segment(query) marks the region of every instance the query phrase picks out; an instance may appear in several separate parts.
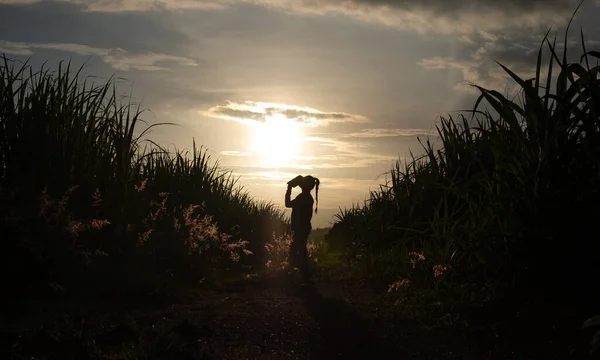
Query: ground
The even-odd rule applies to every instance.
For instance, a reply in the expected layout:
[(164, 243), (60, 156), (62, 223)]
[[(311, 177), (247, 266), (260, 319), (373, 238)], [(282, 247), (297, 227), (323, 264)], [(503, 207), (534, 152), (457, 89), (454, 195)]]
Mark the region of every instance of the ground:
[(419, 359), (565, 359), (564, 354), (546, 352), (538, 358), (534, 349), (513, 351), (508, 343), (486, 332), (459, 331), (455, 329), (425, 327), (422, 323), (400, 316), (392, 302), (358, 281), (326, 279), (317, 275), (312, 282), (302, 283), (295, 278), (284, 275), (246, 278), (188, 290), (176, 296), (149, 297), (146, 304), (135, 301), (128, 305), (120, 304), (109, 309), (105, 304), (96, 304), (52, 328), (42, 328), (28, 335), (7, 332), (3, 337), (1, 358), (30, 359), (144, 358), (153, 359)]

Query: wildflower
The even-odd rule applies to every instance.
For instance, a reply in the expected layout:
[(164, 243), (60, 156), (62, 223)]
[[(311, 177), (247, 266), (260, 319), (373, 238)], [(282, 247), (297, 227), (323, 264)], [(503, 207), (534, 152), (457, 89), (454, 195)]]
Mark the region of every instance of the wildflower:
[(394, 306), (395, 305), (397, 306), (405, 302), (408, 299), (405, 297), (398, 299), (394, 302)]
[(231, 252), (230, 255), (231, 260), (237, 263), (238, 261), (239, 263), (240, 258), (239, 254), (238, 254), (235, 252)]
[(79, 186), (80, 185), (75, 185), (65, 191), (62, 198), (59, 202), (58, 204), (58, 208), (57, 212), (59, 215), (65, 213), (66, 209), (70, 196), (74, 190), (78, 188)]
[(184, 212), (183, 216), (184, 222), (186, 226), (190, 226), (194, 221), (193, 214), (194, 210), (200, 206), (196, 205), (189, 205), (187, 209)]
[(196, 251), (200, 254), (202, 253), (202, 249), (198, 250), (199, 249), (199, 245), (195, 242), (188, 239), (187, 238), (184, 242), (188, 249), (188, 254), (192, 254)]
[(99, 230), (106, 226), (111, 224), (110, 221), (106, 220), (92, 219), (90, 223), (90, 227), (96, 230)]
[(151, 202), (152, 205), (159, 205), (159, 207), (155, 213), (151, 215), (151, 217), (152, 221), (156, 221), (163, 214), (167, 212), (166, 204), (168, 197), (169, 193), (165, 192), (163, 192), (159, 193), (159, 195), (162, 199), (160, 204), (159, 204), (155, 202)]
[(47, 282), (46, 285), (51, 288), (53, 292), (64, 292), (65, 288), (61, 285), (57, 283), (53, 282)]
[(264, 246), (268, 256), (268, 260), (265, 266), (273, 271), (285, 270), (289, 266), (288, 259), (289, 250), (292, 239), (289, 233), (285, 233), (279, 236), (273, 231), (271, 238)]
[(152, 233), (153, 229), (150, 229), (146, 231), (146, 232), (138, 234), (138, 245), (143, 245), (149, 238)]
[(83, 222), (72, 220), (71, 220), (66, 227), (67, 232), (68, 232), (72, 235), (70, 236), (77, 237), (79, 233), (79, 232), (83, 231), (85, 228), (82, 223)]
[(433, 266), (433, 273), (435, 278), (437, 278), (441, 276), (451, 268), (451, 265), (438, 265), (440, 264)]
[(109, 256), (108, 253), (105, 252), (101, 250), (98, 249), (94, 251), (94, 255), (97, 257), (105, 257)]
[(39, 213), (41, 216), (45, 215), (47, 211), (53, 204), (53, 203), (47, 193), (47, 187), (45, 187), (42, 192), (40, 198), (40, 209)]
[[(221, 233), (221, 241), (225, 242), (229, 241), (232, 237), (231, 235), (225, 233)], [(240, 240), (237, 242), (243, 247), (250, 243), (248, 241)]]
[(146, 178), (141, 182), (139, 186), (138, 185), (134, 185), (134, 188), (136, 192), (140, 192), (145, 189), (147, 182), (148, 179)]
[(426, 259), (423, 253), (421, 252), (417, 252), (413, 251), (408, 253), (408, 255), (410, 259), (409, 261), (412, 265), (414, 269), (415, 267), (417, 262), (422, 261), (423, 261)]
[(96, 189), (92, 196), (92, 206), (96, 208), (100, 206), (102, 202), (102, 198), (101, 195), (99, 188), (96, 188)]
[(64, 196), (65, 196), (69, 197), (73, 192), (75, 190), (80, 187), (78, 186), (80, 185), (75, 185), (69, 188), (65, 191)]
[(411, 283), (410, 280), (406, 279), (400, 279), (396, 281), (389, 286), (388, 291), (389, 292), (397, 291), (403, 288), (410, 286)]
[(205, 235), (209, 238), (214, 239), (218, 237), (218, 229), (216, 225), (214, 224), (210, 224), (204, 228)]
[(309, 257), (313, 257), (313, 256), (316, 252), (318, 250), (318, 246), (314, 243), (313, 242), (309, 242), (306, 247), (307, 248), (308, 256)]
[(413, 251), (408, 253), (409, 257), (416, 262), (419, 261), (423, 261), (426, 259), (423, 253), (421, 252), (417, 252)]

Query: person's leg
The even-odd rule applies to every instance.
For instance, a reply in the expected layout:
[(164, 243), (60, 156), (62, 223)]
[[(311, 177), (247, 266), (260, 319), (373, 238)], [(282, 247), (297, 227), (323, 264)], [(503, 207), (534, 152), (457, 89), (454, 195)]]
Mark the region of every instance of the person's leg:
[(297, 268), (302, 276), (305, 277), (307, 273), (308, 260), (307, 257), (307, 249), (306, 249), (308, 233), (305, 229), (294, 229), (292, 235), (292, 242), (290, 246), (289, 257), (289, 261), (291, 266)]
[(289, 257), (289, 263), (294, 267), (300, 268), (301, 260), (301, 251), (302, 247), (301, 234), (298, 230), (294, 230), (292, 236), (292, 242), (290, 246)]
[(298, 267), (302, 276), (306, 278), (309, 276), (308, 267), (309, 262), (308, 259), (307, 240), (311, 229), (306, 229), (300, 234), (299, 241), (299, 252), (298, 261), (299, 265)]

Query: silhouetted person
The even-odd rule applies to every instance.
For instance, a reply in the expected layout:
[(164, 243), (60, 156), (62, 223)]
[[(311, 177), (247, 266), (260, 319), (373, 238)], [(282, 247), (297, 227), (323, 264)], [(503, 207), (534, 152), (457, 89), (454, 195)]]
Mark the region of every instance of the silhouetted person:
[[(316, 186), (317, 207), (315, 207), (315, 214), (318, 209), (318, 189), (320, 180), (309, 175), (305, 177), (299, 176), (288, 182), (288, 187), (285, 196), (285, 207), (292, 208), (291, 219), (291, 225), (293, 240), (290, 249), (290, 258), (292, 265), (296, 266), (304, 278), (308, 278), (308, 265), (307, 242), (308, 237), (312, 229), (311, 222), (313, 205), (314, 201), (310, 191)], [(299, 185), (303, 192), (297, 196), (294, 200), (290, 199), (292, 188)]]

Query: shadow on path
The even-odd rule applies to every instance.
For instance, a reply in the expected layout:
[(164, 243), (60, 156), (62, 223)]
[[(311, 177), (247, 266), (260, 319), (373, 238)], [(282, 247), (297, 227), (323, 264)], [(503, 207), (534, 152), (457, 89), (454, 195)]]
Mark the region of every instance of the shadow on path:
[(261, 291), (278, 289), (290, 296), (300, 299), (306, 311), (306, 315), (312, 317), (318, 328), (310, 334), (304, 334), (300, 336), (307, 336), (309, 345), (308, 355), (305, 359), (315, 360), (346, 359), (373, 359), (382, 360), (403, 358), (398, 352), (398, 345), (383, 342), (382, 335), (394, 330), (385, 327), (384, 323), (378, 326), (374, 321), (369, 322), (347, 304), (337, 293), (335, 286), (331, 285), (326, 282), (305, 282), (301, 284), (294, 277), (282, 276), (276, 276), (240, 283), (236, 291), (245, 292), (244, 288), (249, 286)]
[[(343, 300), (323, 296), (314, 284), (310, 282), (299, 287), (297, 295), (304, 300), (307, 310), (319, 325), (320, 331), (312, 340), (310, 359), (383, 359), (398, 358), (397, 354), (392, 354), (381, 344), (373, 333), (369, 332), (367, 322), (352, 311)], [(387, 331), (384, 329), (376, 329), (380, 331)]]

